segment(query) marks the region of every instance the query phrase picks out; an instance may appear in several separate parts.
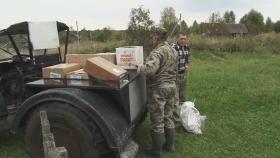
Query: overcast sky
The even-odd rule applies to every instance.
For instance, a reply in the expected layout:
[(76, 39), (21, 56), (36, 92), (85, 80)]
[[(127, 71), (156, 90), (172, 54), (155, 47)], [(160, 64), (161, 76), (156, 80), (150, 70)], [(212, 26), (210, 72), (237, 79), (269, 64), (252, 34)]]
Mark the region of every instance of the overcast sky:
[(104, 27), (109, 26), (114, 29), (126, 29), (129, 19), (131, 8), (137, 8), (142, 5), (145, 9), (149, 9), (151, 14), (150, 15), (151, 19), (158, 23), (159, 23), (161, 11), (166, 7), (173, 7), (176, 11), (176, 15), (182, 14), (182, 17), (190, 26), (195, 19), (199, 22), (205, 22), (212, 12), (220, 12), (222, 16), (226, 10), (232, 10), (236, 13), (237, 23), (243, 15), (247, 13), (253, 8), (262, 13), (265, 19), (269, 16), (274, 22), (280, 19), (280, 0), (75, 0), (77, 1), (71, 0), (0, 0), (1, 4), (0, 15), (0, 28), (5, 28), (12, 24), (23, 21), (52, 21), (54, 20), (64, 22), (70, 26), (75, 26), (75, 21), (79, 21), (79, 28), (94, 29), (100, 29)]

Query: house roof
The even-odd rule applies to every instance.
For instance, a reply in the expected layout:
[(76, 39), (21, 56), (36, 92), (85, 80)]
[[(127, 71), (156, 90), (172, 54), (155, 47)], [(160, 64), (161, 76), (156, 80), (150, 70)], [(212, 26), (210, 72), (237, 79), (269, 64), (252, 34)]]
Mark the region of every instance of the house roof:
[(247, 27), (243, 24), (233, 24), (217, 23), (202, 23), (201, 26), (202, 32), (208, 34), (235, 34), (248, 33), (248, 31)]
[(231, 34), (242, 33), (248, 33), (248, 31), (247, 27), (243, 24), (226, 24), (228, 28), (228, 30)]

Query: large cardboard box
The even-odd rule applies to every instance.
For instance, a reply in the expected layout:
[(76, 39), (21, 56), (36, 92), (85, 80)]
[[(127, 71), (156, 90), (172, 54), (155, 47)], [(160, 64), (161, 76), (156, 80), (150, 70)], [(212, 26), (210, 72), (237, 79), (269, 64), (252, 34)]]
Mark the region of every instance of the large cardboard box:
[(128, 46), (124, 47), (116, 48), (116, 52), (117, 64), (118, 65), (126, 69), (135, 69), (138, 67), (135, 65), (143, 64), (144, 57), (143, 56), (143, 46)]
[(83, 66), (85, 66), (85, 64), (88, 58), (89, 59), (94, 57), (98, 57), (98, 56), (103, 58), (109, 61), (114, 64), (116, 64), (116, 53), (99, 53), (95, 54), (68, 54), (66, 57), (66, 62), (69, 63), (78, 63), (82, 65)]
[(109, 61), (114, 64), (116, 64), (116, 53), (99, 53), (95, 54), (95, 57), (101, 57)]
[(66, 59), (66, 63), (78, 63), (83, 66), (85, 65), (87, 59), (95, 57), (94, 56), (94, 54), (67, 54)]
[(85, 65), (84, 70), (86, 72), (91, 76), (97, 79), (102, 80), (110, 81), (119, 80), (124, 76), (126, 75), (127, 71), (120, 67), (112, 63), (101, 57), (95, 57), (87, 60)]
[(78, 64), (70, 63), (72, 64), (66, 63), (64, 64), (60, 64), (43, 68), (42, 70), (43, 78), (48, 78), (50, 79), (45, 79), (45, 84), (63, 84), (65, 80), (66, 76), (67, 73), (73, 71), (77, 70), (81, 68), (82, 67)]
[(78, 86), (91, 86), (92, 84), (92, 83), (88, 74), (82, 69), (78, 70), (67, 73), (67, 85)]

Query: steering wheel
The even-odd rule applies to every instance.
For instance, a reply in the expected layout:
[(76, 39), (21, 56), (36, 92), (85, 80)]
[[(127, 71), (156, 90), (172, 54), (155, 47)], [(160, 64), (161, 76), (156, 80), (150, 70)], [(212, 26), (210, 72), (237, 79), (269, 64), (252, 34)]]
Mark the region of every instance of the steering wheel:
[[(23, 62), (28, 62), (30, 60), (30, 56), (25, 54), (20, 55), (22, 58)], [(12, 58), (13, 61), (16, 62), (20, 62), (20, 59), (18, 55), (14, 55)]]

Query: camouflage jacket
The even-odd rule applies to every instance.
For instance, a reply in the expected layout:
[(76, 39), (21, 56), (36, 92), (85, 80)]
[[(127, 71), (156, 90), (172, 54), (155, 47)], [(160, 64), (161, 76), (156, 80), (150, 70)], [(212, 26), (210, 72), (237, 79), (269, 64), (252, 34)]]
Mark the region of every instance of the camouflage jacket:
[(176, 70), (177, 66), (176, 61), (176, 50), (174, 50), (167, 42), (163, 42), (165, 43), (162, 43), (150, 53), (149, 57), (146, 59), (145, 63), (140, 69), (141, 72), (145, 74), (148, 80), (148, 84), (149, 88), (165, 88), (174, 87), (176, 86), (175, 81), (176, 83)]

